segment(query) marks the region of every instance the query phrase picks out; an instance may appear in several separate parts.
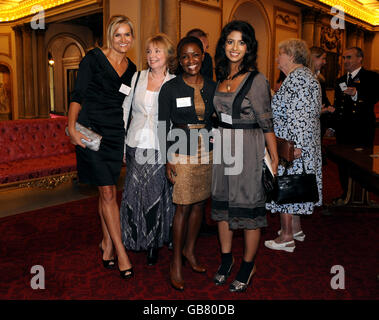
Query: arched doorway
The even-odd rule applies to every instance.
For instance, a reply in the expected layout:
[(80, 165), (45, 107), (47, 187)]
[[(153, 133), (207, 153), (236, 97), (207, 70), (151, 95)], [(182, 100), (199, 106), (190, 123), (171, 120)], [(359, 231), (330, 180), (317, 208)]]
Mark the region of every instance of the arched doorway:
[(267, 79), (270, 79), (270, 73), (271, 49), (270, 51), (271, 43), (271, 33), (269, 21), (267, 14), (263, 6), (260, 1), (256, 0), (241, 0), (236, 3), (232, 11), (229, 21), (236, 19), (246, 21), (250, 23), (253, 27), (255, 31), (255, 35), (258, 42), (258, 57), (257, 62), (259, 71), (265, 75)]
[(12, 92), (11, 71), (8, 65), (4, 63), (0, 62), (0, 120), (8, 120), (12, 119)]
[(68, 113), (69, 97), (76, 79), (77, 70), (79, 69), (79, 64), (85, 53), (84, 47), (82, 43), (72, 35), (66, 34), (60, 34), (53, 38), (50, 42), (47, 48), (50, 63), (49, 64), (49, 73), (50, 111), (54, 113), (65, 115)]

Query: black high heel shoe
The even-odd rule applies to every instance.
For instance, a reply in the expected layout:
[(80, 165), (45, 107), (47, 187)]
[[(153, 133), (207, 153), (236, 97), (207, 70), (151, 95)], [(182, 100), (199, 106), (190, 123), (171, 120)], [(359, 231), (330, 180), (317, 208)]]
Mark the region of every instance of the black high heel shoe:
[[(102, 261), (104, 268), (108, 269), (110, 270), (115, 269), (115, 261), (116, 263), (115, 259), (106, 260), (102, 259)], [(101, 253), (103, 257), (104, 250), (102, 248), (101, 242), (99, 245), (99, 248), (101, 252)]]
[(122, 270), (119, 270), (121, 278), (125, 279), (126, 280), (132, 278), (134, 276), (134, 272), (133, 267), (131, 268), (126, 270), (120, 271)]
[(153, 248), (149, 248), (147, 252), (147, 264), (150, 266), (155, 265), (157, 263), (158, 257), (158, 248), (152, 247)]

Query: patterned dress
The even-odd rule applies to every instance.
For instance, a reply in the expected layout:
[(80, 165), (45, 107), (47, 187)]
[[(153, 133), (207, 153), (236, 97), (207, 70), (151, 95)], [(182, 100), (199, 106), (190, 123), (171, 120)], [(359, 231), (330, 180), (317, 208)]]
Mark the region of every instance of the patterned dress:
[[(291, 72), (284, 81), (279, 90), (274, 96), (272, 100), (272, 107), (274, 123), (274, 129), (276, 136), (295, 141), (295, 148), (301, 148), (302, 158), (294, 160), (287, 170), (288, 175), (303, 173), (303, 168), (302, 161), (304, 161), (305, 168), (307, 173), (315, 173), (318, 187), (319, 199), (317, 203), (310, 202), (279, 205), (273, 202), (266, 204), (266, 208), (272, 212), (286, 213), (291, 214), (312, 214), (315, 206), (321, 206), (322, 202), (322, 170), (320, 128), (321, 90), (319, 82), (309, 69), (305, 67), (300, 67)], [(278, 176), (283, 175), (285, 167), (279, 163), (278, 172)]]

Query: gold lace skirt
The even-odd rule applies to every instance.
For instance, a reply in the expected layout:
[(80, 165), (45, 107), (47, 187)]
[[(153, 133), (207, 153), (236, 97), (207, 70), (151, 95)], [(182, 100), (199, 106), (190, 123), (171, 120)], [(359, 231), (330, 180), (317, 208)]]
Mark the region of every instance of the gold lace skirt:
[(199, 137), (199, 143), (198, 154), (193, 156), (178, 154), (173, 155), (177, 175), (174, 178), (175, 182), (173, 190), (173, 203), (177, 204), (186, 205), (193, 204), (205, 200), (211, 196), (212, 173), (213, 152), (206, 152), (201, 134)]

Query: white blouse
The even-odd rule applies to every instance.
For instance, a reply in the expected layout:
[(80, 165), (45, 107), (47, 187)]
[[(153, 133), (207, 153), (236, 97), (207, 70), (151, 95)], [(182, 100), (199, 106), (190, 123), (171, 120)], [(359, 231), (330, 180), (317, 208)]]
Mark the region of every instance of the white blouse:
[[(129, 146), (147, 149), (154, 149), (159, 150), (159, 143), (157, 134), (158, 120), (158, 100), (160, 89), (157, 91), (151, 91), (147, 90), (148, 78), (148, 70), (142, 70), (134, 93), (134, 88), (137, 75), (137, 72), (133, 75), (130, 94), (126, 97), (123, 104), (124, 114), (124, 123), (126, 127), (131, 105), (133, 102), (132, 113), (132, 119), (127, 134), (125, 143)], [(162, 85), (167, 81), (175, 77), (175, 75), (169, 74), (168, 71)]]

